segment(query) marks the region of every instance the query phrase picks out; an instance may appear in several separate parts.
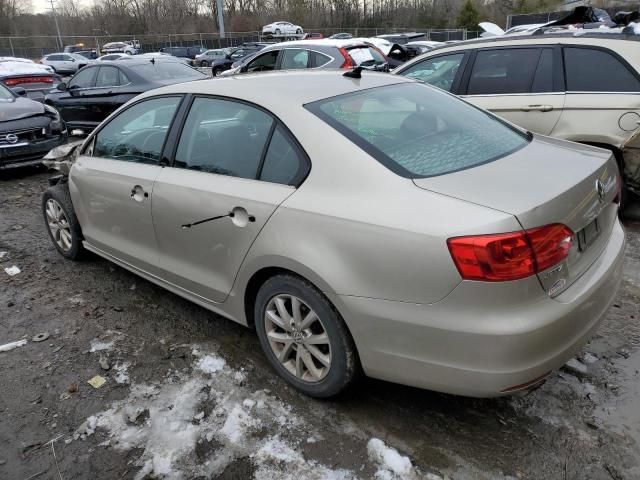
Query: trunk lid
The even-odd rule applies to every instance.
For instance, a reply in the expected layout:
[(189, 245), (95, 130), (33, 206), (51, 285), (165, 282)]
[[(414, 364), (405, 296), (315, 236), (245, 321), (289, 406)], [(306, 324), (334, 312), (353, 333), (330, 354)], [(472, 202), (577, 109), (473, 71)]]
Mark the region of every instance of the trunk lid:
[[(618, 191), (618, 169), (613, 155), (606, 150), (544, 137), (535, 136), (530, 145), (504, 158), (469, 169), (450, 174), (413, 180), (418, 187), (474, 203), (514, 215), (525, 230), (555, 223), (561, 223), (569, 227), (574, 233), (574, 241), (568, 257), (565, 261), (538, 274), (542, 286), (550, 296), (558, 295), (580, 277), (598, 257), (605, 247), (617, 216), (617, 206), (614, 201)], [(498, 232), (471, 232), (476, 233), (502, 233)]]

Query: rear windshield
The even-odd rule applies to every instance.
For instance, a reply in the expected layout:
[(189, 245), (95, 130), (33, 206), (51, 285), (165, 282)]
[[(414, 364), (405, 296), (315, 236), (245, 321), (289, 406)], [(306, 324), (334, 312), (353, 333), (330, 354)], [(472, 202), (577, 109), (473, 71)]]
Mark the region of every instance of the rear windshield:
[(190, 67), (182, 63), (176, 62), (155, 61), (154, 64), (150, 62), (146, 64), (134, 65), (130, 67), (139, 75), (149, 81), (162, 80), (169, 80), (178, 78), (183, 79), (187, 78), (196, 80), (197, 79), (205, 78), (207, 76)]
[(501, 158), (527, 144), (529, 140), (527, 134), (509, 126), (489, 113), (472, 106), (440, 90), (419, 83), (413, 83), (374, 88), (330, 98), (304, 106), (397, 174), (411, 178), (421, 178), (445, 174), (469, 168)]
[(374, 48), (364, 46), (362, 47), (356, 47), (348, 49), (347, 50), (353, 62), (357, 66), (365, 66), (363, 67), (380, 65), (386, 62), (386, 60), (382, 54)]

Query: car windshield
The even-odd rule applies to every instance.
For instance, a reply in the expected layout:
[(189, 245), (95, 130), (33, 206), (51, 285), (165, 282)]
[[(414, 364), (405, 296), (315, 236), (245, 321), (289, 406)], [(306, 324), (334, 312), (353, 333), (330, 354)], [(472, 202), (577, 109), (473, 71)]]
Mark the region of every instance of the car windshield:
[(151, 60), (149, 63), (134, 65), (130, 67), (139, 75), (149, 81), (180, 79), (191, 79), (196, 80), (208, 77), (183, 63), (167, 61), (156, 61), (152, 64)]
[(8, 88), (7, 88), (1, 84), (0, 85), (0, 100), (12, 100), (15, 96), (10, 92)]
[(304, 106), (397, 174), (410, 178), (421, 178), (446, 174), (476, 166), (496, 160), (526, 145), (529, 140), (527, 134), (510, 126), (491, 114), (470, 105), (444, 92), (422, 84), (410, 83), (369, 89), (321, 100)]

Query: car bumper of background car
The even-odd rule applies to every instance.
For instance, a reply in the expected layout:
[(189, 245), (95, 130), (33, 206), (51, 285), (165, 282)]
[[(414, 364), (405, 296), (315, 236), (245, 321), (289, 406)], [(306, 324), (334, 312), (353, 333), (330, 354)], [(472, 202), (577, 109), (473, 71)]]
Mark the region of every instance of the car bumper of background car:
[(54, 148), (66, 142), (68, 137), (66, 133), (57, 137), (49, 138), (39, 141), (29, 143), (23, 146), (7, 147), (0, 146), (0, 170), (5, 169), (40, 164), (44, 155)]
[[(553, 299), (544, 295), (529, 302), (509, 302), (500, 290), (509, 286), (482, 282), (463, 281), (444, 299), (434, 304), (424, 305), (357, 297), (328, 294), (343, 315), (356, 343), (364, 371), (369, 376), (398, 383), (449, 393), (478, 397), (500, 396), (535, 384), (576, 354), (592, 335), (614, 299), (622, 277), (625, 237), (620, 223), (616, 221), (608, 244), (598, 259), (571, 287)], [(534, 277), (526, 287), (542, 290)]]

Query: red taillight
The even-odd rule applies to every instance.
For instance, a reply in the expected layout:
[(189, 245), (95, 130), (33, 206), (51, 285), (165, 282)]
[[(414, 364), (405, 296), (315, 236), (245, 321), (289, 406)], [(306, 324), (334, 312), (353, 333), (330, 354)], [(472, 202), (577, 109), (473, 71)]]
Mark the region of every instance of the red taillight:
[(448, 239), (447, 244), (453, 259), (462, 277), (467, 280), (502, 281), (521, 279), (545, 270), (550, 267), (559, 263), (567, 257), (573, 241), (573, 232), (566, 226), (559, 224), (553, 224), (547, 226), (516, 232), (491, 235), (465, 236)]
[(343, 48), (338, 49), (344, 58), (345, 61), (341, 67), (345, 69), (352, 68), (355, 66), (347, 50)]
[(53, 77), (45, 76), (26, 76), (24, 77), (10, 78), (5, 80), (4, 83), (6, 86), (11, 87), (23, 84), (34, 83), (53, 83)]

